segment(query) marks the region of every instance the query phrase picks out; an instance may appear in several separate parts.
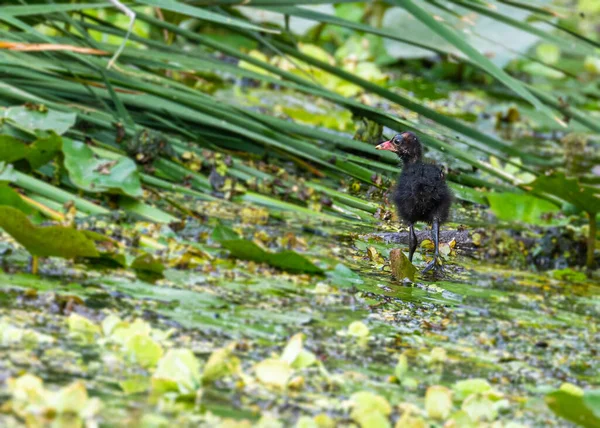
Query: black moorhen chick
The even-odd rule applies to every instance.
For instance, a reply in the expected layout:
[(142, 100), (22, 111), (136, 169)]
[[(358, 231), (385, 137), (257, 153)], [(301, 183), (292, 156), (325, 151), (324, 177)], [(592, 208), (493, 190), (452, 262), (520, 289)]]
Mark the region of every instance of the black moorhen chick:
[(442, 168), (436, 165), (422, 162), (422, 147), (418, 138), (413, 132), (404, 132), (394, 136), (391, 140), (379, 144), (375, 149), (394, 151), (401, 159), (404, 165), (393, 194), (393, 199), (399, 215), (409, 226), (409, 259), (412, 263), (413, 255), (417, 246), (417, 239), (414, 229), (414, 223), (420, 221), (432, 224), (432, 235), (435, 246), (434, 259), (423, 269), (423, 274), (436, 267), (439, 254), (439, 226), (447, 220), (452, 200), (452, 195), (445, 181), (445, 176)]

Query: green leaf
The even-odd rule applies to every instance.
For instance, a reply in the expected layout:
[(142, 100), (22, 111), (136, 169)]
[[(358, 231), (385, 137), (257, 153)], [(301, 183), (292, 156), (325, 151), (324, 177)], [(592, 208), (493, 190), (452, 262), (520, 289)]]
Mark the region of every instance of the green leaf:
[(213, 241), (221, 242), (227, 240), (232, 240), (239, 239), (239, 235), (232, 229), (228, 227), (223, 225), (218, 225), (213, 231), (211, 237)]
[(580, 183), (577, 178), (567, 178), (564, 173), (555, 173), (551, 175), (543, 175), (537, 178), (534, 182), (529, 184), (533, 189), (553, 195), (567, 202), (572, 204), (579, 209), (594, 214), (600, 212), (600, 190), (591, 186)]
[(17, 138), (7, 135), (2, 135), (0, 138), (0, 161), (10, 163), (20, 160), (26, 157), (28, 153), (28, 146)]
[(20, 127), (32, 131), (53, 131), (60, 136), (75, 125), (76, 119), (76, 113), (67, 113), (54, 110), (40, 111), (41, 109), (35, 110), (28, 107), (12, 107), (4, 110), (0, 116), (9, 119)]
[(26, 159), (34, 170), (44, 165), (54, 158), (60, 151), (62, 146), (62, 138), (56, 134), (46, 137), (38, 139), (29, 145), (18, 139), (11, 136), (5, 135), (0, 136), (0, 161), (10, 163), (15, 162), (19, 160)]
[(147, 335), (141, 334), (135, 334), (125, 343), (125, 348), (129, 357), (145, 368), (150, 368), (155, 366), (163, 355), (164, 352), (163, 347), (152, 338)]
[(0, 206), (8, 206), (13, 207), (26, 214), (30, 215), (36, 212), (36, 210), (26, 203), (23, 200), (16, 191), (12, 188), (5, 182), (0, 181)]
[(204, 367), (202, 378), (202, 382), (206, 384), (211, 383), (223, 377), (236, 373), (240, 367), (240, 362), (238, 358), (233, 355), (236, 345), (233, 343), (214, 351), (209, 358)]
[(427, 388), (425, 399), (425, 408), (427, 413), (430, 418), (442, 421), (447, 419), (452, 409), (452, 393), (447, 387), (436, 385)]
[(456, 382), (453, 388), (456, 395), (457, 400), (461, 401), (470, 395), (480, 393), (484, 393), (491, 390), (491, 386), (487, 380), (478, 378), (474, 378)]
[[(585, 399), (585, 395), (576, 395), (564, 390), (558, 390), (546, 395), (545, 400), (549, 408), (557, 415), (580, 426), (588, 428), (592, 428), (600, 426), (600, 418), (597, 414), (597, 409), (593, 410), (588, 406)], [(592, 398), (587, 400), (593, 402), (596, 394), (594, 393)]]
[(351, 417), (363, 428), (373, 427), (374, 428), (383, 428), (392, 427), (387, 417), (392, 413), (392, 408), (386, 398), (368, 391), (361, 391), (353, 394), (350, 398), (352, 408)]
[(63, 141), (64, 164), (71, 180), (77, 187), (90, 192), (112, 192), (122, 193), (134, 197), (142, 197), (141, 183), (135, 162), (127, 157), (122, 157), (117, 160), (102, 159), (95, 156), (94, 152), (84, 143), (66, 138)]
[(483, 421), (492, 421), (496, 419), (498, 415), (498, 409), (494, 406), (494, 402), (487, 395), (479, 394), (472, 394), (466, 398), (462, 404), (461, 409), (467, 413), (472, 421), (480, 423)]
[(60, 151), (62, 147), (62, 137), (53, 133), (51, 136), (38, 139), (29, 146), (29, 152), (26, 158), (33, 169), (37, 169), (46, 164), (56, 156)]
[(490, 204), (490, 207), (496, 217), (500, 220), (510, 222), (518, 221), (530, 224), (541, 225), (547, 225), (551, 223), (550, 219), (542, 217), (546, 214), (558, 212), (559, 208), (555, 205), (545, 200), (541, 199), (529, 194), (518, 194), (507, 192), (503, 193), (491, 193), (487, 194), (487, 198)]
[(171, 349), (160, 359), (156, 370), (152, 378), (152, 389), (160, 393), (173, 390), (178, 391), (183, 394), (193, 394), (200, 385), (201, 377), (201, 364), (192, 351), (188, 349)]
[(341, 263), (336, 265), (334, 269), (327, 271), (326, 275), (330, 280), (332, 285), (341, 288), (350, 288), (357, 285), (363, 284), (363, 281), (359, 275), (346, 266)]
[(362, 338), (368, 337), (370, 333), (369, 328), (361, 321), (353, 321), (348, 327), (347, 334), (350, 336)]
[(408, 372), (408, 360), (406, 356), (407, 355), (402, 354), (398, 357), (398, 361), (395, 367), (394, 372), (395, 377), (401, 382), (405, 377), (405, 376)]
[(157, 279), (163, 278), (163, 274), (165, 267), (163, 263), (151, 255), (146, 253), (135, 258), (130, 267), (135, 270), (139, 278), (146, 279), (153, 281)]
[(584, 402), (588, 408), (592, 411), (597, 418), (600, 418), (600, 390), (592, 390), (584, 392)]
[(276, 358), (268, 358), (256, 364), (254, 368), (256, 377), (262, 384), (281, 389), (285, 388), (293, 373), (293, 370), (288, 363)]
[(390, 258), (391, 270), (393, 275), (396, 280), (401, 281), (406, 278), (410, 280), (410, 281), (414, 281), (414, 277), (416, 272), (416, 269), (412, 263), (408, 259), (401, 249), (397, 249), (390, 250)]
[(82, 340), (86, 343), (92, 343), (100, 335), (101, 331), (100, 327), (92, 321), (87, 318), (75, 313), (71, 313), (67, 321), (68, 325), (69, 331), (72, 335), (77, 337)]
[(276, 253), (265, 251), (252, 241), (240, 239), (234, 239), (232, 240), (225, 240), (221, 241), (222, 247), (228, 250), (233, 257), (245, 260), (249, 260), (261, 263), (266, 263), (274, 267), (291, 272), (300, 272), (316, 274), (322, 274), (323, 270), (301, 255), (291, 250), (286, 250)]
[(119, 385), (125, 394), (133, 394), (142, 393), (148, 390), (150, 386), (150, 380), (147, 376), (141, 375), (134, 375), (124, 380), (119, 382)]
[(10, 206), (2, 205), (0, 208), (0, 226), (18, 242), (26, 248), (32, 255), (43, 257), (53, 256), (66, 258), (85, 257), (98, 257), (99, 254), (94, 244), (94, 241), (88, 238), (85, 233), (69, 227), (59, 226), (34, 226), (23, 212)]

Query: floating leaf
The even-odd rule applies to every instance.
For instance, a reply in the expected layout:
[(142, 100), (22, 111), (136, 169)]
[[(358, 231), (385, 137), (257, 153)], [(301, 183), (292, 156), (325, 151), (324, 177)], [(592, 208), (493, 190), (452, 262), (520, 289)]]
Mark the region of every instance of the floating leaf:
[(159, 361), (155, 372), (152, 378), (152, 389), (156, 392), (161, 393), (169, 391), (178, 391), (183, 394), (191, 394), (195, 392), (200, 385), (201, 375), (201, 364), (190, 349), (171, 349)]
[(64, 138), (63, 142), (64, 164), (71, 180), (78, 188), (91, 192), (102, 192), (123, 193), (132, 197), (142, 197), (142, 190), (137, 166), (134, 161), (126, 157), (121, 157), (117, 160), (104, 159), (98, 158), (90, 148), (82, 142)]
[(47, 110), (40, 105), (37, 110), (30, 107), (12, 107), (4, 110), (0, 110), (0, 116), (9, 119), (15, 123), (21, 128), (27, 129), (31, 131), (54, 131), (57, 135), (62, 135), (69, 129), (74, 126), (76, 119), (76, 113), (67, 113), (54, 110)]
[(263, 250), (258, 245), (251, 241), (240, 239), (226, 240), (221, 241), (222, 247), (228, 250), (233, 257), (245, 260), (249, 260), (261, 263), (266, 263), (274, 267), (291, 272), (300, 272), (316, 274), (320, 274), (324, 271), (314, 264), (308, 259), (292, 250), (286, 250), (275, 253)]
[(462, 401), (471, 394), (482, 393), (486, 392), (491, 390), (491, 386), (487, 380), (478, 378), (471, 379), (459, 381), (454, 384), (453, 389), (456, 395), (457, 400)]
[(347, 331), (348, 335), (361, 338), (370, 336), (369, 335), (369, 329), (363, 322), (359, 321), (353, 321), (349, 326)]
[(32, 144), (28, 144), (18, 139), (8, 135), (4, 135), (0, 136), (0, 161), (4, 162), (11, 163), (24, 159), (28, 161), (32, 168), (36, 169), (44, 165), (54, 158), (60, 151), (62, 147), (62, 137), (55, 134), (35, 140)]
[(353, 408), (351, 416), (362, 428), (386, 428), (391, 427), (388, 417), (391, 413), (392, 409), (388, 401), (383, 397), (367, 391), (362, 391), (353, 394), (350, 399)]
[(222, 225), (218, 225), (213, 231), (211, 236), (212, 240), (219, 242), (227, 240), (231, 240), (240, 239), (239, 235), (232, 229)]
[(448, 388), (441, 386), (432, 386), (427, 389), (425, 397), (425, 408), (428, 415), (431, 419), (443, 420), (447, 419), (452, 409), (452, 396), (451, 392)]
[(116, 315), (110, 314), (102, 321), (101, 326), (104, 336), (110, 336), (117, 327), (118, 326), (123, 326), (127, 324)]
[(138, 277), (152, 281), (158, 279), (163, 278), (163, 274), (165, 267), (163, 263), (159, 260), (150, 254), (145, 253), (135, 258), (130, 267), (135, 270)]
[[(28, 373), (16, 379), (10, 378), (7, 382), (8, 388), (12, 395), (13, 399), (10, 405), (13, 411), (22, 418), (28, 420), (28, 425), (35, 426), (46, 426), (48, 421), (45, 417), (52, 414), (57, 426), (71, 426), (96, 425), (96, 423), (91, 421), (87, 424), (77, 420), (73, 420), (73, 417), (84, 419), (92, 419), (100, 411), (102, 403), (98, 398), (89, 398), (84, 382), (78, 381), (66, 386), (55, 392), (46, 390), (41, 379)], [(61, 423), (62, 416), (69, 418), (69, 423), (65, 425)]]
[(137, 318), (133, 323), (122, 321), (118, 322), (114, 319), (112, 319), (102, 326), (105, 330), (112, 330), (109, 337), (110, 341), (120, 344), (122, 346), (126, 346), (130, 339), (137, 335), (148, 337), (152, 334), (152, 329), (149, 323), (139, 318)]
[(316, 356), (311, 352), (304, 349), (303, 346), (304, 334), (299, 333), (291, 337), (280, 357), (281, 360), (287, 363), (293, 368), (300, 369), (308, 367), (316, 362)]
[(100, 335), (101, 331), (100, 327), (93, 322), (86, 318), (80, 315), (75, 313), (71, 313), (68, 319), (68, 325), (70, 333), (75, 336), (81, 339), (87, 343), (93, 343), (96, 337)]
[(234, 342), (224, 347), (214, 351), (209, 358), (204, 367), (202, 378), (202, 383), (210, 383), (223, 377), (236, 373), (240, 367), (240, 360), (232, 354), (236, 346)]
[(592, 390), (584, 392), (584, 402), (589, 409), (593, 412), (596, 417), (600, 419), (600, 390)]
[(403, 354), (398, 357), (398, 362), (394, 370), (394, 374), (398, 381), (402, 381), (408, 371), (408, 361), (407, 356)]
[(346, 266), (340, 263), (336, 265), (334, 269), (327, 271), (326, 275), (330, 278), (332, 285), (341, 288), (349, 288), (363, 283), (363, 281), (359, 275)]
[(2, 205), (0, 208), (0, 226), (18, 242), (26, 248), (32, 255), (43, 257), (53, 256), (66, 258), (85, 257), (98, 257), (99, 255), (93, 241), (83, 232), (69, 227), (57, 226), (34, 226), (23, 212), (13, 207)]
[(136, 334), (128, 340), (125, 346), (126, 351), (129, 357), (143, 367), (149, 368), (155, 366), (163, 355), (164, 351), (162, 346), (149, 336), (142, 334)]
[(439, 251), (442, 256), (449, 256), (452, 250), (449, 244), (447, 243), (440, 243), (439, 246)]
[(293, 371), (289, 364), (286, 362), (276, 358), (271, 358), (259, 362), (254, 368), (257, 379), (263, 384), (283, 389), (285, 388), (293, 372)]
[(390, 250), (390, 262), (392, 274), (396, 280), (401, 281), (406, 278), (410, 280), (410, 281), (414, 281), (416, 269), (412, 263), (408, 259), (401, 249), (396, 249)]
[(472, 394), (465, 399), (462, 405), (462, 410), (467, 413), (472, 421), (492, 421), (496, 419), (498, 415), (498, 411), (493, 401), (488, 396), (481, 394)]
[(431, 351), (429, 358), (430, 363), (444, 363), (447, 359), (447, 353), (445, 349), (441, 347), (434, 347)]
[(575, 178), (567, 178), (564, 173), (555, 173), (551, 175), (540, 175), (534, 182), (530, 184), (533, 189), (554, 195), (572, 204), (581, 210), (592, 213), (596, 213), (600, 212), (600, 190), (591, 186), (585, 185), (581, 183)]
[[(596, 391), (591, 394), (591, 397), (586, 398), (587, 392), (582, 395), (573, 393), (562, 389), (546, 395), (545, 400), (549, 408), (557, 415), (580, 426), (588, 428), (596, 427), (600, 426), (600, 412), (598, 406), (598, 392)], [(595, 407), (590, 407), (589, 404), (595, 405)]]
[(303, 339), (304, 335), (302, 333), (298, 333), (291, 337), (283, 351), (280, 357), (281, 360), (285, 362), (291, 366), (296, 359), (300, 354), (303, 348)]
[(0, 345), (5, 347), (17, 344), (37, 345), (44, 343), (54, 343), (55, 339), (51, 336), (36, 332), (35, 330), (17, 327), (3, 320), (0, 320)]
[(420, 247), (428, 251), (432, 251), (434, 250), (435, 246), (432, 240), (430, 239), (425, 239), (421, 242)]
[(133, 394), (142, 393), (148, 390), (150, 386), (150, 380), (147, 376), (141, 375), (135, 375), (125, 380), (119, 382), (119, 385), (125, 394)]
[(43, 382), (41, 378), (30, 374), (25, 374), (15, 379), (8, 379), (7, 386), (12, 395), (15, 400), (23, 402), (26, 404), (42, 404), (44, 401), (43, 393), (44, 394)]

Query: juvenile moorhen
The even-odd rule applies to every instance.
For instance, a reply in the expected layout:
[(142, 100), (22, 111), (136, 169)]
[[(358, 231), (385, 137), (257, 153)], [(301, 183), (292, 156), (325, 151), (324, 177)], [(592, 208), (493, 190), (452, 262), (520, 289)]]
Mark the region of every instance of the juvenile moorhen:
[(403, 168), (393, 194), (393, 199), (399, 215), (409, 226), (409, 259), (412, 263), (413, 255), (417, 246), (417, 239), (414, 229), (414, 223), (421, 221), (432, 224), (432, 235), (435, 247), (434, 259), (427, 265), (423, 271), (425, 273), (437, 266), (439, 254), (439, 226), (447, 220), (452, 200), (452, 195), (445, 181), (445, 175), (441, 167), (433, 164), (422, 163), (422, 147), (418, 138), (413, 132), (404, 132), (394, 136), (393, 138), (378, 145), (375, 149), (394, 151), (403, 162)]

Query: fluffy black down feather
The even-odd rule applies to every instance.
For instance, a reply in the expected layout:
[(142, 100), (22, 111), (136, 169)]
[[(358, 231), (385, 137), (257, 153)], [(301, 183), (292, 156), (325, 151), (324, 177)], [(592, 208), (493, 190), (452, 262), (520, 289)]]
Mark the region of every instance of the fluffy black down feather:
[(445, 176), (442, 168), (436, 165), (423, 163), (419, 162), (405, 164), (399, 178), (393, 194), (393, 200), (396, 206), (399, 217), (409, 224), (420, 221), (431, 223), (436, 217), (441, 224), (447, 220), (452, 202), (452, 194), (445, 181)]

